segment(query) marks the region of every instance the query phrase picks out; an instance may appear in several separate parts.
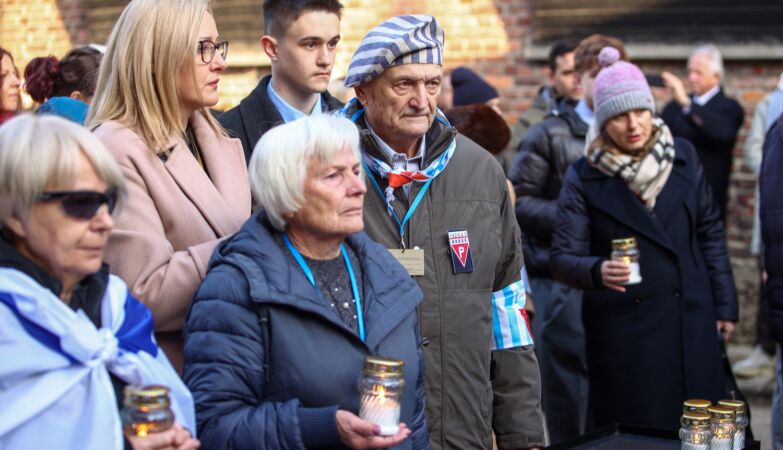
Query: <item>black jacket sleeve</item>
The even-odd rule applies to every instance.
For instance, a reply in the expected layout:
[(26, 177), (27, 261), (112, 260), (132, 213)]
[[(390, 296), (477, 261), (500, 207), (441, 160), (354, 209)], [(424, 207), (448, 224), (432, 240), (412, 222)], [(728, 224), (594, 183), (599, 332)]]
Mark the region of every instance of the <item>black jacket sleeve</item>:
[(544, 242), (549, 242), (555, 220), (557, 209), (557, 199), (551, 199), (545, 198), (545, 189), (548, 183), (551, 172), (551, 151), (552, 145), (543, 121), (530, 128), (521, 145), (512, 167), (510, 178), (514, 187), (517, 197), (517, 201), (515, 209), (517, 221), (524, 232), (532, 235)]

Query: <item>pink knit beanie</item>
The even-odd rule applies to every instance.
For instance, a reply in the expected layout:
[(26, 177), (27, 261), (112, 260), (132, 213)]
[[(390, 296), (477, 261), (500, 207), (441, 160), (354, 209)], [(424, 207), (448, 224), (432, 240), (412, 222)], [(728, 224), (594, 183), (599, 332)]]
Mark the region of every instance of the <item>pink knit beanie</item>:
[(638, 109), (647, 109), (655, 113), (655, 105), (651, 91), (644, 75), (640, 69), (634, 64), (620, 60), (620, 53), (616, 48), (608, 46), (603, 48), (598, 56), (598, 62), (602, 68), (595, 79), (594, 88), (594, 106), (597, 129), (602, 129), (606, 121), (619, 114)]

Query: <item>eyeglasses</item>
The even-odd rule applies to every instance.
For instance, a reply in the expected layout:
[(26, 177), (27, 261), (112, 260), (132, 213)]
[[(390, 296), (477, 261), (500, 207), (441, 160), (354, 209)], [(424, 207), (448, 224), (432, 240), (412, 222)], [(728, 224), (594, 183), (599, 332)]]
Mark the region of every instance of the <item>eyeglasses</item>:
[(66, 215), (79, 219), (86, 220), (93, 218), (103, 204), (107, 205), (109, 213), (112, 213), (116, 205), (118, 197), (117, 189), (111, 189), (104, 193), (95, 191), (80, 190), (74, 191), (43, 192), (38, 198), (38, 201), (50, 201), (59, 200)]
[(227, 56), (229, 41), (221, 41), (217, 43), (208, 40), (204, 40), (198, 42), (198, 52), (201, 57), (202, 62), (205, 64), (209, 64), (213, 61), (216, 51), (219, 50), (222, 59), (225, 60)]

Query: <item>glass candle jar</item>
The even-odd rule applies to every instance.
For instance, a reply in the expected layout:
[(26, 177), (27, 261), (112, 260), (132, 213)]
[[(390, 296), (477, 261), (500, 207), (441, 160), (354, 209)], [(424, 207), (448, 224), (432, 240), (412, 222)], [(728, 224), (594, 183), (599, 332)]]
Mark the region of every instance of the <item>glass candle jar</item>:
[(679, 434), (681, 441), (681, 450), (708, 450), (710, 445), (711, 430), (710, 427), (710, 415), (699, 412), (685, 412), (681, 419), (682, 428), (680, 429)]
[(708, 413), (707, 409), (713, 404), (709, 400), (701, 399), (689, 399), (683, 402), (683, 413), (696, 412), (706, 414)]
[(618, 284), (627, 285), (639, 284), (643, 280), (640, 273), (639, 258), (640, 255), (635, 237), (616, 239), (612, 240), (612, 245), (611, 260), (623, 262), (629, 266), (630, 274), (628, 281)]
[(719, 400), (718, 405), (733, 409), (735, 413), (735, 421), (736, 429), (734, 437), (734, 450), (740, 450), (744, 449), (746, 430), (749, 423), (749, 420), (747, 415), (745, 401), (728, 399), (726, 400)]
[(147, 436), (148, 434), (166, 431), (174, 425), (174, 415), (170, 407), (169, 389), (165, 386), (155, 385), (143, 386), (127, 386), (124, 391), (124, 407), (121, 414), (124, 431), (127, 435), (138, 436)]
[(362, 375), (358, 382), (358, 387), (361, 397), (359, 417), (363, 419), (378, 425), (383, 436), (395, 435), (399, 430), (401, 396), (405, 384), (403, 376), (403, 361), (376, 356), (366, 356)]
[(733, 441), (736, 429), (735, 420), (735, 413), (732, 409), (719, 406), (712, 406), (707, 409), (711, 417), (711, 428), (712, 436), (709, 448), (711, 450), (733, 450)]

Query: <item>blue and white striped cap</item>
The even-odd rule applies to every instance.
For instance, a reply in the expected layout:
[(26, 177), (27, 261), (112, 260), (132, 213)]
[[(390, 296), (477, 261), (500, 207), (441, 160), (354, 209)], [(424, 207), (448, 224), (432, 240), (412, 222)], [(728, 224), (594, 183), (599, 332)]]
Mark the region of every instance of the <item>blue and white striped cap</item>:
[(403, 15), (394, 17), (380, 24), (368, 32), (361, 42), (350, 63), (345, 81), (345, 87), (352, 87), (372, 80), (389, 67), (406, 64), (435, 64), (442, 65), (443, 61), (442, 51), (445, 39), (445, 33), (434, 17), (426, 15)]

